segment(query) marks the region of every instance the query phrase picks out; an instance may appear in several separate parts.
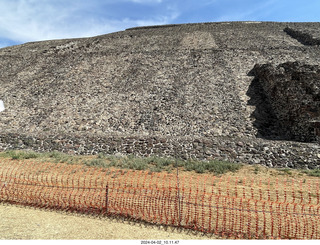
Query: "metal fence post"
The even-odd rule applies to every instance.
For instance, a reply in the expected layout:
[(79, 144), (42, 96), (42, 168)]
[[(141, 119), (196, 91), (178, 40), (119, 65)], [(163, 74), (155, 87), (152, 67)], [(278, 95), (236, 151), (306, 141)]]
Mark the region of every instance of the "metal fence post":
[(177, 153), (177, 147), (175, 150), (175, 156), (176, 154), (175, 160), (176, 170), (176, 174), (177, 180), (176, 178), (177, 184), (176, 183), (177, 195), (177, 200), (178, 204), (177, 208), (178, 214), (178, 227), (181, 227), (181, 208), (180, 191), (179, 174), (178, 161), (177, 156), (178, 158)]
[(105, 211), (108, 215), (108, 193), (109, 189), (108, 191), (108, 185), (106, 185), (106, 196), (105, 207)]

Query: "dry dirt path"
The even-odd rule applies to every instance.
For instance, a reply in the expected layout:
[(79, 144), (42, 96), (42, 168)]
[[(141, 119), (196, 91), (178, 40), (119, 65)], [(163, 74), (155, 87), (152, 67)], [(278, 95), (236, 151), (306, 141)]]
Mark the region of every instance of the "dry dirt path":
[(172, 228), (167, 228), (130, 222), (126, 221), (122, 221), (106, 218), (101, 219), (82, 215), (64, 213), (18, 206), (5, 204), (0, 204), (0, 239), (9, 240), (13, 239), (18, 240), (18, 239), (29, 240), (42, 239), (47, 240), (51, 239), (60, 240), (78, 239), (85, 240), (91, 239), (96, 240), (142, 240), (146, 239), (157, 240), (189, 240), (193, 239), (204, 240), (213, 239), (214, 237), (203, 236), (202, 234), (193, 234), (184, 230), (180, 231)]

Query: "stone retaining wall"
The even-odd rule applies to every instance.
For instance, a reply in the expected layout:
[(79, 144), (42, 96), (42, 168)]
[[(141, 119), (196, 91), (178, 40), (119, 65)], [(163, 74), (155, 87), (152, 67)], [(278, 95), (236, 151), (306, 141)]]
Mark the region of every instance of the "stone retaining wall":
[(184, 137), (186, 138), (171, 137), (162, 138), (156, 137), (134, 137), (116, 136), (102, 137), (91, 135), (86, 135), (70, 136), (62, 135), (38, 137), (27, 136), (19, 134), (0, 134), (0, 150), (21, 149), (31, 149), (40, 152), (55, 151), (59, 151), (71, 154), (78, 154), (87, 155), (103, 153), (106, 154), (115, 154), (120, 153), (125, 155), (148, 156), (169, 156), (184, 159), (188, 159), (192, 158), (204, 160), (212, 159), (242, 163), (257, 164), (265, 165), (271, 167), (320, 168), (320, 146), (317, 144), (309, 144), (294, 142), (269, 141), (261, 140), (252, 141), (248, 138), (235, 139), (215, 138), (209, 139)]

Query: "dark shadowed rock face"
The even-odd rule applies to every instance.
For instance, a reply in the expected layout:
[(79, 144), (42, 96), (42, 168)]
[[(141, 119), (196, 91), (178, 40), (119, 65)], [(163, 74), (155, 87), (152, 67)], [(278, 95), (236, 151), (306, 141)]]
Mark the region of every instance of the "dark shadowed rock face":
[(294, 28), (286, 27), (284, 30), (287, 34), (296, 39), (301, 43), (305, 45), (315, 46), (315, 45), (319, 46), (320, 44), (320, 31), (318, 28), (314, 28), (311, 32), (310, 28), (309, 30), (305, 30), (304, 28)]
[(319, 136), (320, 108), (320, 67), (316, 65), (313, 66), (299, 63), (300, 62), (290, 62), (275, 66), (271, 64), (260, 65), (256, 65), (253, 71), (255, 77), (261, 85), (262, 90), (265, 94), (267, 101), (271, 106), (271, 110), (275, 116), (276, 120), (273, 121), (278, 127), (278, 134), (283, 136), (284, 139), (291, 140), (295, 140), (307, 142), (315, 142)]
[[(270, 166), (304, 166), (315, 167), (320, 165), (319, 144), (296, 142), (301, 139), (303, 126), (289, 125), (291, 136), (298, 126), (297, 138), (289, 137), (289, 141), (283, 141), (283, 133), (278, 130), (280, 124), (279, 113), (260, 82), (248, 73), (258, 64), (271, 63), (276, 71), (274, 77), (277, 84), (277, 66), (284, 63), (299, 61), (310, 66), (320, 65), (320, 50), (317, 44), (307, 45), (284, 29), (289, 28), (300, 33), (306, 33), (315, 41), (318, 37), (319, 23), (287, 23), (227, 22), (135, 28), (121, 32), (90, 38), (36, 42), (0, 49), (0, 99), (4, 102), (5, 110), (0, 113), (0, 149), (23, 148), (44, 151), (58, 150), (77, 154), (116, 153), (147, 155), (173, 155), (184, 158), (190, 157), (223, 159), (237, 162), (258, 163)], [(302, 121), (299, 110), (294, 115)]]

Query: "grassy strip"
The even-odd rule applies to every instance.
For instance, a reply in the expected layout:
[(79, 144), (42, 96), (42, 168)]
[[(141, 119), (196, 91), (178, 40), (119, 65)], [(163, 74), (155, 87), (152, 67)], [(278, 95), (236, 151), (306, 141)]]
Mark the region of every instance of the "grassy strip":
[(5, 151), (0, 153), (0, 157), (9, 158), (11, 158), (13, 160), (28, 159), (32, 159), (39, 158), (40, 156), (40, 154), (35, 152), (31, 152), (17, 151)]
[(181, 168), (186, 171), (194, 171), (197, 173), (213, 173), (218, 175), (228, 172), (234, 172), (240, 169), (243, 165), (222, 161), (202, 161), (190, 159), (186, 161), (172, 158), (163, 158), (154, 156), (150, 157), (138, 157), (130, 155), (128, 156), (120, 156), (99, 154), (99, 155), (90, 157), (82, 156), (76, 156), (58, 152), (38, 153), (30, 151), (6, 151), (0, 153), (0, 157), (13, 159), (15, 160), (32, 159), (36, 159), (43, 162), (44, 161), (59, 163), (78, 164), (84, 164), (88, 166), (104, 167), (105, 168), (112, 167), (137, 170), (148, 170), (152, 172), (160, 172), (165, 171), (170, 172), (177, 167)]
[[(301, 169), (296, 169), (301, 173), (299, 174), (303, 174), (303, 173), (309, 176), (316, 177), (320, 177), (320, 169), (313, 169), (309, 170)], [(282, 169), (277, 169), (280, 174), (280, 175), (284, 175), (291, 176), (293, 175), (292, 169), (288, 168), (280, 168)]]
[(304, 170), (303, 172), (310, 176), (316, 177), (320, 177), (320, 169), (314, 169), (312, 170)]
[[(152, 157), (137, 157), (132, 155), (126, 156), (107, 155), (101, 154), (94, 156), (79, 156), (71, 155), (55, 151), (46, 153), (39, 153), (31, 151), (13, 151), (0, 152), (0, 158), (7, 158), (15, 160), (34, 159), (41, 162), (47, 161), (56, 163), (83, 164), (89, 166), (102, 167), (107, 168), (112, 167), (137, 170), (148, 170), (152, 172), (160, 172), (165, 171), (170, 172), (174, 170), (177, 166), (183, 170), (188, 171), (194, 171), (197, 173), (213, 173), (217, 175), (223, 174), (229, 172), (236, 172), (244, 165), (221, 161), (203, 161), (191, 159), (186, 161), (172, 158), (163, 158), (154, 156)], [(300, 174), (305, 174), (314, 177), (320, 177), (320, 169), (306, 170), (299, 169)], [(278, 171), (279, 175), (292, 175), (292, 169), (286, 168), (279, 168)], [(260, 170), (260, 166), (258, 164), (254, 169), (254, 173), (258, 174)]]
[(58, 152), (38, 153), (39, 152), (27, 151), (19, 151), (9, 150), (11, 151), (0, 152), (0, 157), (7, 158), (14, 160), (33, 159), (37, 159), (41, 161), (52, 161), (58, 163), (58, 162), (69, 163), (79, 163), (81, 162), (80, 158), (66, 154)]

